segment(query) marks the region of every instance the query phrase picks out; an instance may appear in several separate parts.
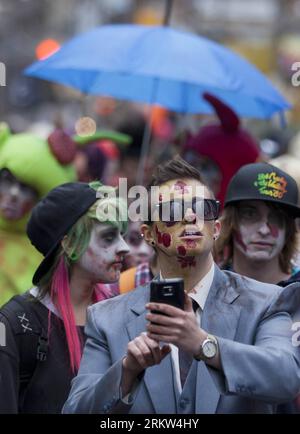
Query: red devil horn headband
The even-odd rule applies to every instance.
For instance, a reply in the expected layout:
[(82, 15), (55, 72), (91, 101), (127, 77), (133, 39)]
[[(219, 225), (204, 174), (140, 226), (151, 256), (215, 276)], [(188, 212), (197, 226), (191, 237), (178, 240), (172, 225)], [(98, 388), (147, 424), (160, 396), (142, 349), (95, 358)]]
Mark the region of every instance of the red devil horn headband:
[(234, 111), (217, 98), (206, 92), (202, 95), (204, 99), (209, 102), (214, 109), (221, 123), (223, 130), (228, 133), (233, 133), (237, 131), (239, 127), (240, 123), (239, 118)]

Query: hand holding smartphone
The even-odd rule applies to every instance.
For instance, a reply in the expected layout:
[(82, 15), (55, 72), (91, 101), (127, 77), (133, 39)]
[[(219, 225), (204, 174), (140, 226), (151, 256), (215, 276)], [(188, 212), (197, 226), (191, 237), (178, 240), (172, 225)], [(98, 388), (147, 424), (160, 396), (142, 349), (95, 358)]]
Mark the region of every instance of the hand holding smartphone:
[[(150, 302), (161, 303), (168, 304), (180, 309), (184, 310), (185, 295), (184, 290), (184, 282), (182, 278), (172, 278), (174, 279), (169, 279), (155, 280), (151, 282), (150, 287)], [(155, 313), (160, 313), (158, 312), (152, 312)]]

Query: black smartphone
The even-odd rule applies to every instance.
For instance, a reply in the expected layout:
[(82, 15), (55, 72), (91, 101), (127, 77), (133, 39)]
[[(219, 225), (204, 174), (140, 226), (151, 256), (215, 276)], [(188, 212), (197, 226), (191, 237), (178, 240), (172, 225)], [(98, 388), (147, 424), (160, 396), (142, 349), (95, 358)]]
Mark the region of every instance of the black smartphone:
[[(150, 287), (150, 302), (163, 303), (168, 304), (183, 310), (185, 297), (184, 290), (184, 282), (182, 278), (172, 278), (174, 279), (169, 279), (155, 280), (151, 282)], [(159, 313), (154, 311), (153, 311), (153, 313)]]

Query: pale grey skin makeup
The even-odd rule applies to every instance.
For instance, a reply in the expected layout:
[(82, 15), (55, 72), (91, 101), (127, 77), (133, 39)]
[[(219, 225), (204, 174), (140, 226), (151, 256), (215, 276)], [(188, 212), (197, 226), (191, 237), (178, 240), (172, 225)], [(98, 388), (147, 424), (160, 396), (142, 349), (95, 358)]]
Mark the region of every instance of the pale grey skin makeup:
[(90, 241), (87, 249), (78, 261), (73, 264), (71, 272), (70, 281), (71, 298), (75, 319), (77, 325), (85, 325), (87, 308), (92, 302), (92, 296), (95, 286), (100, 283), (111, 283), (116, 282), (119, 278), (122, 265), (121, 263), (125, 255), (128, 253), (129, 249), (120, 232), (118, 229), (109, 224), (95, 223), (91, 233)]
[(74, 267), (78, 273), (89, 278), (92, 283), (109, 283), (117, 281), (119, 279), (122, 266), (122, 262), (125, 255), (129, 252), (129, 248), (118, 229), (109, 224), (96, 223), (91, 233), (91, 236), (88, 248), (79, 260), (74, 265)]
[(141, 236), (140, 222), (129, 222), (129, 227), (125, 238), (130, 250), (129, 254), (125, 257), (126, 268), (135, 267), (144, 262), (150, 262), (154, 256), (154, 252), (153, 248), (148, 245)]
[(27, 214), (37, 202), (38, 198), (37, 194), (32, 188), (21, 183), (8, 171), (4, 170), (0, 176), (0, 216), (8, 220), (15, 221), (19, 220)]
[(273, 211), (262, 201), (244, 201), (240, 207), (239, 228), (239, 232), (234, 239), (234, 255), (237, 256), (243, 255), (247, 260), (254, 261), (270, 261), (279, 256), (284, 246), (285, 242), (286, 230), (283, 222), (280, 222), (280, 216)]

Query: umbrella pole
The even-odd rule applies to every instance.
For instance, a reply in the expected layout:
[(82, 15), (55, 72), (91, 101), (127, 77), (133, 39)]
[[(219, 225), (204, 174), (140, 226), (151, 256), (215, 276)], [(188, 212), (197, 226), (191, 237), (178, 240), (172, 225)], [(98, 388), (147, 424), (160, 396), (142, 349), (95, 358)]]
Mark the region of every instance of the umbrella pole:
[(137, 176), (136, 179), (137, 185), (143, 185), (145, 171), (146, 161), (148, 154), (150, 146), (151, 135), (152, 119), (152, 108), (151, 111), (150, 118), (147, 120), (144, 131), (142, 145), (141, 149), (140, 162), (138, 168)]
[(165, 13), (164, 15), (163, 26), (169, 26), (170, 17), (172, 9), (173, 4), (173, 0), (166, 0), (166, 4)]
[(80, 97), (80, 104), (81, 116), (83, 117), (87, 116), (87, 98), (85, 94), (82, 94)]

